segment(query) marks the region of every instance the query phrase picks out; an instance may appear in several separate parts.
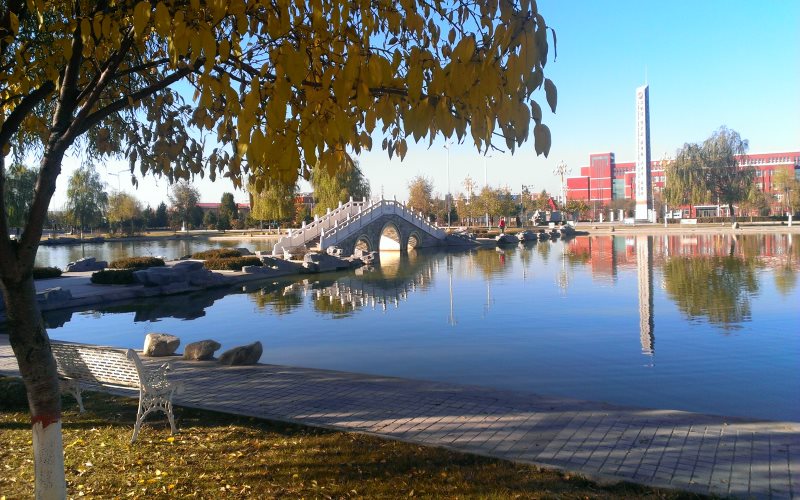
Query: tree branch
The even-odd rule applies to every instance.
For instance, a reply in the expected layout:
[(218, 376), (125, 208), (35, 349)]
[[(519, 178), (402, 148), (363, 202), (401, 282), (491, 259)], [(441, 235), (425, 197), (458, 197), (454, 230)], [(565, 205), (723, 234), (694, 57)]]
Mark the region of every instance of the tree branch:
[(74, 133), (76, 137), (84, 133), (89, 129), (110, 115), (119, 111), (130, 105), (130, 101), (136, 102), (165, 88), (181, 79), (191, 72), (202, 66), (204, 62), (204, 58), (200, 58), (191, 66), (187, 66), (176, 71), (172, 74), (162, 80), (129, 95), (121, 98), (105, 107), (87, 116), (80, 124), (76, 121), (73, 125)]
[[(65, 135), (65, 140), (71, 143), (73, 139), (78, 135), (70, 136), (70, 132), (75, 131), (75, 125), (80, 123), (86, 119), (95, 103), (97, 103), (102, 92), (114, 77), (114, 72), (119, 66), (133, 42), (133, 33), (131, 29), (121, 44), (119, 49), (110, 57), (106, 66), (95, 85), (78, 111)], [(80, 94), (85, 96), (85, 93)]]
[(0, 149), (9, 144), (12, 137), (18, 130), (25, 117), (32, 111), (35, 106), (43, 101), (55, 88), (54, 82), (50, 81), (46, 81), (38, 88), (23, 98), (19, 105), (16, 106), (13, 111), (3, 123), (0, 127)]

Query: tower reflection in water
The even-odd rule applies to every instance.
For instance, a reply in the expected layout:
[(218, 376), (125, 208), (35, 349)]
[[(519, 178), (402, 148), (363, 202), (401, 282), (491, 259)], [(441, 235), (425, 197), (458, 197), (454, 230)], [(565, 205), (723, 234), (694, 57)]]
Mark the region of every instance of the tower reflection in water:
[[(549, 267), (555, 272), (556, 289), (566, 300), (571, 300), (570, 288), (581, 282), (570, 277), (577, 268), (594, 280), (612, 288), (617, 287), (620, 270), (637, 271), (638, 328), (641, 352), (652, 360), (655, 352), (654, 272), (660, 271), (662, 288), (680, 312), (691, 320), (702, 319), (725, 330), (735, 329), (750, 319), (750, 297), (759, 292), (758, 269), (773, 268), (777, 289), (786, 296), (796, 286), (799, 263), (797, 245), (792, 245), (793, 236), (781, 235), (760, 236), (702, 235), (635, 236), (596, 236), (580, 237), (568, 242), (540, 242), (533, 247), (508, 248), (500, 253), (492, 249), (480, 249), (457, 253), (382, 252), (380, 266), (326, 279), (312, 279), (289, 285), (280, 294), (313, 293), (315, 310), (332, 314), (336, 318), (348, 316), (361, 307), (396, 308), (412, 293), (426, 291), (447, 273), (447, 323), (455, 328), (460, 307), (470, 307), (469, 301), (459, 301), (459, 280), (469, 276), (480, 276), (486, 287), (481, 303), (484, 317), (488, 316), (494, 303), (493, 290), (515, 276), (521, 265), (523, 283), (533, 275), (544, 277)], [(300, 304), (296, 299), (268, 300), (261, 291), (260, 303), (286, 310)], [(547, 266), (549, 253), (563, 249), (559, 266)]]

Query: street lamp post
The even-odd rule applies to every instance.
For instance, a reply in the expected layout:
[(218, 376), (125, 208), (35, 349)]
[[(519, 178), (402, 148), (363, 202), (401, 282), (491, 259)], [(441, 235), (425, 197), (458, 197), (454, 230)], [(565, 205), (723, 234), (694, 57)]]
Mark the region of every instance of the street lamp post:
[(447, 226), (449, 230), (451, 223), (451, 210), (450, 205), (451, 201), (450, 192), (450, 147), (453, 142), (447, 141), (444, 146), (447, 152), (447, 201), (446, 205), (447, 215)]
[(553, 171), (554, 175), (560, 176), (561, 200), (561, 205), (565, 204), (566, 200), (566, 195), (564, 181), (564, 176), (570, 174), (571, 172), (567, 165), (564, 161), (560, 161)]
[(121, 192), (121, 187), (120, 174), (123, 172), (127, 172), (130, 170), (126, 168), (127, 169), (122, 169), (117, 171), (116, 173), (110, 172), (106, 173), (109, 175), (115, 176), (117, 178), (118, 182), (118, 192)]
[[(487, 174), (487, 159), (491, 157), (490, 155), (484, 155), (483, 163), (484, 169), (484, 189), (488, 189)], [(485, 214), (485, 219), (486, 227), (489, 228), (489, 222), (488, 209)]]

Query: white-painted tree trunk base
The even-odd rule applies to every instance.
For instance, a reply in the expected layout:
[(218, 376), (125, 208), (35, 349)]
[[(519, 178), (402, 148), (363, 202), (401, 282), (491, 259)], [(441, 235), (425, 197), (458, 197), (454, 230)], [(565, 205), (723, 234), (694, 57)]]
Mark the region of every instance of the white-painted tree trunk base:
[(61, 427), (60, 419), (44, 427), (40, 421), (33, 424), (33, 440), (35, 483), (35, 499), (40, 500), (62, 500), (66, 498), (66, 487), (64, 469), (64, 460)]

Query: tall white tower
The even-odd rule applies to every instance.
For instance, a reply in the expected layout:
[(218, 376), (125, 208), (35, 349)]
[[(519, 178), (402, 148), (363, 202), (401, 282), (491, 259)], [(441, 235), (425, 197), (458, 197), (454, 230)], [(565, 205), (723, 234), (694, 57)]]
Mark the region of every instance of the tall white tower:
[(652, 206), (651, 191), (651, 164), (649, 113), (649, 86), (645, 85), (637, 88), (636, 93), (636, 126), (637, 152), (635, 172), (636, 179), (635, 194), (635, 219), (643, 221), (651, 219)]

